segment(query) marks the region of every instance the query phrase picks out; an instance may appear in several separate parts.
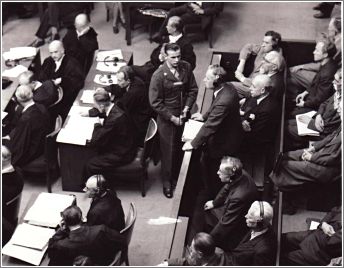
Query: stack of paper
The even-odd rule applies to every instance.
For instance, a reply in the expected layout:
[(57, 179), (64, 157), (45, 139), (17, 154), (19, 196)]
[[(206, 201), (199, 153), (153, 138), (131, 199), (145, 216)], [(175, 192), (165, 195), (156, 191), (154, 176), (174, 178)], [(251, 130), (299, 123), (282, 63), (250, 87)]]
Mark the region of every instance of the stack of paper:
[(94, 90), (84, 90), (83, 92), (80, 100), (84, 103), (87, 104), (93, 104), (94, 102), (93, 96), (95, 92)]
[(115, 62), (98, 62), (96, 68), (96, 69), (100, 71), (105, 72), (117, 73), (122, 66), (126, 66), (127, 64), (127, 63), (123, 61), (121, 62), (116, 62), (116, 64), (113, 63)]
[(296, 115), (296, 120), (297, 124), (298, 134), (300, 136), (320, 136), (320, 133), (317, 131), (310, 129), (307, 127), (309, 122), (309, 120), (302, 120), (302, 118), (312, 118), (316, 112), (317, 111), (310, 111), (310, 112), (302, 114)]
[(28, 70), (27, 67), (26, 67), (22, 65), (18, 65), (10, 69), (8, 69), (4, 71), (3, 70), (2, 76), (11, 78), (15, 78), (19, 76), (22, 73)]
[(106, 75), (96, 74), (94, 80), (95, 83), (105, 86), (108, 86), (113, 84), (117, 84), (117, 79), (116, 75)]
[(190, 119), (185, 123), (184, 132), (183, 130), (182, 140), (183, 142), (190, 141), (194, 139), (204, 123), (194, 120)]
[(73, 196), (69, 195), (50, 193), (41, 193), (35, 201), (32, 207), (28, 211), (23, 220), (31, 224), (49, 227), (55, 228), (59, 224), (61, 220), (61, 216), (60, 214), (64, 209), (73, 204), (74, 200)]
[(96, 57), (96, 61), (114, 61), (116, 57), (118, 60), (122, 60), (123, 58), (123, 57), (122, 53), (120, 49), (114, 49), (116, 50), (104, 51), (100, 51), (98, 52)]
[(34, 57), (37, 53), (37, 48), (33, 47), (16, 47), (14, 48), (10, 48), (10, 51), (3, 53), (3, 56), (4, 60), (16, 60), (24, 58), (29, 58)]

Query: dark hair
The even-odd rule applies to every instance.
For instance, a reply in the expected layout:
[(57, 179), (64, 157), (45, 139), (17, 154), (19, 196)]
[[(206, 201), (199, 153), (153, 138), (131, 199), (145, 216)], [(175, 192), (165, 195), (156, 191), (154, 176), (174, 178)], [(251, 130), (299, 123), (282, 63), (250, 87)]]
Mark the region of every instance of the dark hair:
[(166, 55), (167, 53), (167, 51), (176, 51), (180, 50), (180, 46), (178, 44), (174, 43), (167, 43), (165, 44), (164, 45), (164, 51)]
[(201, 233), (197, 233), (193, 239), (194, 243), (194, 249), (202, 253), (204, 257), (210, 257), (214, 254), (215, 250), (215, 243), (211, 235), (208, 234), (203, 232), (199, 232)]
[(122, 72), (124, 76), (124, 78), (126, 81), (129, 80), (133, 80), (135, 75), (135, 73), (131, 67), (129, 66), (124, 66), (120, 67), (120, 68), (118, 72)]
[(208, 69), (211, 69), (213, 73), (215, 76), (219, 76), (215, 82), (214, 81), (214, 86), (216, 87), (220, 85), (225, 82), (225, 77), (227, 73), (226, 72), (224, 68), (218, 64), (213, 64), (215, 65), (209, 65)]
[(178, 32), (183, 32), (184, 27), (184, 23), (182, 19), (178, 16), (175, 16), (171, 17), (170, 17), (169, 21), (172, 18), (173, 20), (171, 24), (174, 28), (175, 27)]
[(273, 48), (275, 49), (279, 47), (280, 47), (280, 46), (282, 39), (281, 35), (277, 32), (270, 30), (265, 33), (265, 36), (271, 36), (272, 38), (273, 43), (274, 41)]
[(240, 176), (242, 173), (243, 165), (240, 159), (235, 157), (227, 156), (223, 156), (223, 157), (221, 160), (221, 164), (225, 164), (225, 172), (226, 170), (227, 174), (229, 173), (228, 170), (230, 169), (234, 169), (233, 171), (235, 175), (236, 176)]
[(61, 213), (61, 215), (64, 221), (67, 226), (71, 226), (76, 225), (81, 223), (82, 217), (82, 213), (81, 209), (77, 206), (76, 205), (72, 205), (68, 207)]

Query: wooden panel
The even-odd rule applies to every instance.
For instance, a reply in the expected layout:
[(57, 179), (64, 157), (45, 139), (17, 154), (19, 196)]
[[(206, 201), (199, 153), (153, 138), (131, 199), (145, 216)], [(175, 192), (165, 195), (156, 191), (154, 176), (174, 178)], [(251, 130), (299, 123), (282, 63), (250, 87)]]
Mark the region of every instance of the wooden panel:
[(169, 258), (179, 258), (183, 257), (184, 252), (186, 233), (187, 235), (188, 222), (189, 218), (187, 217), (178, 217), (178, 219), (181, 222), (177, 222), (172, 246)]

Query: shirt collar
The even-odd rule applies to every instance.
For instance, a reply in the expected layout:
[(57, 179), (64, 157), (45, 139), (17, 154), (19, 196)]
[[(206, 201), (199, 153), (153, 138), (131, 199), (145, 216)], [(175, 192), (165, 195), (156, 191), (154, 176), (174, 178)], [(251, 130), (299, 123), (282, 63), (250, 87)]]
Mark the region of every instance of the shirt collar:
[(221, 87), (220, 88), (215, 90), (214, 93), (214, 97), (216, 98), (218, 94), (223, 88), (223, 86)]
[(109, 114), (114, 105), (114, 103), (111, 103), (108, 110), (107, 109), (106, 113), (107, 118)]
[(257, 105), (261, 104), (259, 103), (262, 102), (262, 100), (264, 100), (268, 95), (269, 94), (265, 95), (261, 97), (257, 98)]
[(23, 108), (22, 113), (24, 113), (27, 109), (35, 104), (32, 100), (32, 103), (29, 104)]
[(175, 36), (169, 35), (169, 42), (171, 43), (175, 43), (182, 37), (182, 33), (178, 34), (180, 35)]
[(79, 33), (76, 29), (76, 31), (78, 38), (83, 35), (87, 33), (89, 31), (90, 27), (88, 25), (87, 27), (80, 32)]
[(263, 229), (263, 230), (259, 232), (251, 231), (251, 236), (250, 240), (251, 240), (267, 232), (268, 230), (268, 228), (267, 228)]
[(57, 71), (60, 67), (63, 59), (65, 55), (63, 55), (59, 60), (55, 61), (55, 65), (56, 65), (55, 71)]

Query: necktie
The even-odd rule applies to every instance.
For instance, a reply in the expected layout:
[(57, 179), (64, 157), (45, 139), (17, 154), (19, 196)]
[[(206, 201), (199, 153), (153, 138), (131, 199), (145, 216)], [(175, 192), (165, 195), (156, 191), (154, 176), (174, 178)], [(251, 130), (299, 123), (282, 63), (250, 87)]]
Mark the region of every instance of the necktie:
[(175, 78), (179, 79), (179, 73), (177, 69), (175, 69), (174, 74)]

